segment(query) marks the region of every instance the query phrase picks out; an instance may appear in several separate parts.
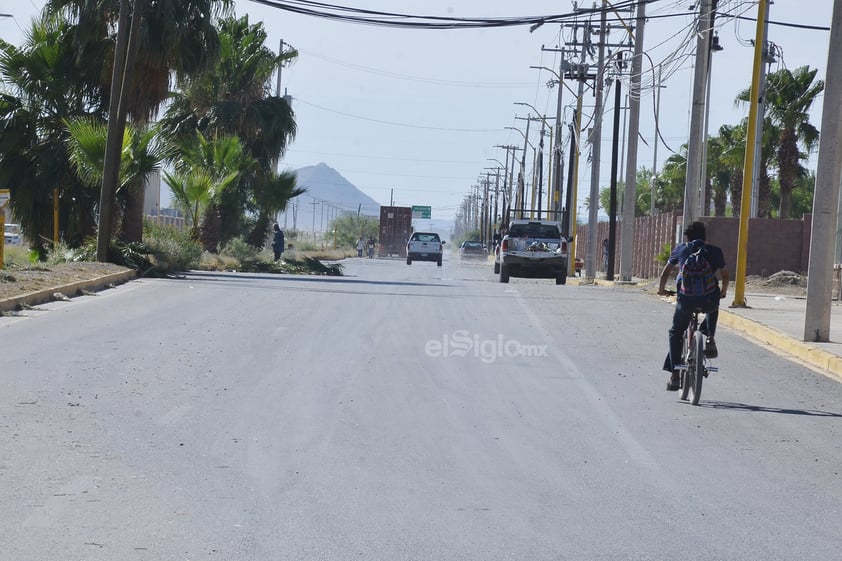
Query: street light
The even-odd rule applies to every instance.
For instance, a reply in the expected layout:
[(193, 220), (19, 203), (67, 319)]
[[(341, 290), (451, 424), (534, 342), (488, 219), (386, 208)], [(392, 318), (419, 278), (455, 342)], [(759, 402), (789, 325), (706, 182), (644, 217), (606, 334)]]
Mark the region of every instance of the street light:
[[(539, 115), (542, 123), (538, 154), (538, 161), (535, 166), (538, 172), (537, 187), (537, 217), (539, 221), (542, 217), (543, 193), (543, 153), (545, 129), (547, 126), (547, 117), (530, 104), (523, 102), (514, 102), (515, 105), (525, 106), (535, 111), (536, 115)], [(536, 193), (535, 184), (533, 180), (532, 196), (533, 194), (533, 208), (534, 206)], [(550, 143), (552, 148), (553, 140), (552, 130), (550, 130)], [(548, 212), (548, 217), (552, 214)]]
[(528, 140), (525, 133), (519, 129), (515, 127), (504, 127), (504, 129), (509, 130), (513, 130), (518, 132), (523, 136), (525, 141), (529, 146), (535, 150), (535, 146), (530, 142)]

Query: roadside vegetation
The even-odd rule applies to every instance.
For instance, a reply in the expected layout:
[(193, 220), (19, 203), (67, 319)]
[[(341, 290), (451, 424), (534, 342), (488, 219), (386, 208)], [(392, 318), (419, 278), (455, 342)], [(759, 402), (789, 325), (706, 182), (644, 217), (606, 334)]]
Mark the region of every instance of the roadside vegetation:
[[(249, 244), (241, 237), (234, 238), (216, 252), (206, 251), (189, 231), (183, 231), (171, 226), (162, 226), (150, 221), (144, 221), (144, 242), (113, 245), (111, 262), (138, 270), (139, 276), (154, 277), (171, 276), (190, 270), (257, 272), (281, 274), (300, 274), (342, 276), (343, 266), (339, 263), (330, 263), (344, 259), (351, 254), (350, 250), (340, 251), (328, 249), (306, 248), (285, 251), (280, 261), (275, 262), (271, 249), (257, 248)], [(69, 263), (94, 262), (96, 254), (96, 240), (92, 238), (74, 248), (64, 243), (54, 244), (45, 242), (46, 251), (44, 255), (23, 245), (5, 246), (4, 263), (7, 269), (34, 269)]]

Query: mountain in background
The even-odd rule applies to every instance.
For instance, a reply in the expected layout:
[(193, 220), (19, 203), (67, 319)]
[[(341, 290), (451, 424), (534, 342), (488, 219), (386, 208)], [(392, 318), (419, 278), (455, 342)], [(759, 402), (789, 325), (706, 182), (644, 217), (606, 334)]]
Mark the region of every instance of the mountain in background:
[[(379, 218), (381, 205), (342, 176), (339, 172), (322, 162), (314, 166), (308, 166), (295, 170), (298, 187), (307, 188), (306, 193), (294, 199), (285, 212), (279, 216), (279, 222), (283, 228), (296, 229), (302, 232), (323, 232), (327, 230), (331, 221), (335, 218), (344, 214), (355, 214), (359, 211), (361, 215)], [(430, 230), (450, 233), (451, 220), (428, 220), (416, 219), (414, 225), (416, 230)]]
[(338, 172), (323, 162), (313, 166), (308, 166), (295, 170), (298, 187), (306, 188), (306, 193), (294, 199), (285, 213), (280, 216), (280, 223), (287, 228), (295, 228), (302, 231), (325, 231), (332, 220), (342, 215), (359, 213), (368, 216), (379, 216), (379, 203), (353, 185)]

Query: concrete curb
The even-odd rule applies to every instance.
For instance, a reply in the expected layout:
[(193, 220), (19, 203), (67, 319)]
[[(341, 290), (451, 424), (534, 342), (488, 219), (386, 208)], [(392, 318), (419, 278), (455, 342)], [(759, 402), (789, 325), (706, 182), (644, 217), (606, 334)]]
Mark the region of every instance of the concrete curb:
[(748, 336), (755, 340), (773, 347), (786, 354), (796, 358), (820, 370), (838, 381), (842, 382), (842, 358), (836, 355), (823, 350), (809, 343), (800, 341), (775, 329), (746, 318), (721, 307), (719, 314), (719, 323)]
[(67, 285), (59, 286), (0, 300), (0, 313), (9, 312), (19, 309), (23, 306), (33, 306), (55, 300), (54, 293), (61, 293), (68, 297), (78, 296), (82, 291), (96, 292), (113, 285), (122, 284), (137, 277), (137, 270), (130, 269), (125, 271), (114, 273), (97, 278), (81, 281)]
[[(723, 325), (739, 333), (776, 349), (821, 371), (829, 377), (842, 382), (842, 358), (807, 342), (800, 341), (778, 330), (730, 311), (724, 307), (720, 307), (719, 325)], [(630, 283), (613, 281), (608, 281), (604, 279), (591, 279), (577, 278), (579, 286), (601, 286), (608, 287), (637, 285), (634, 281)]]

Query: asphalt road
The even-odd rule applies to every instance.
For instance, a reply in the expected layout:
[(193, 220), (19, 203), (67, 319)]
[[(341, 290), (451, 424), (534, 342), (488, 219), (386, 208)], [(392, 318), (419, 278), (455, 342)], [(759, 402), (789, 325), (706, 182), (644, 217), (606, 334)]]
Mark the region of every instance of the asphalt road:
[(93, 296), (45, 305), (20, 317), (0, 319), (0, 560), (621, 560), (826, 560), (839, 558), (842, 486), (842, 389), (839, 384), (723, 329), (718, 336), (720, 372), (708, 380), (697, 408), (664, 391), (665, 373), (660, 372), (672, 307), (634, 288), (554, 285), (552, 280), (514, 280), (498, 284), (489, 264), (462, 264), (451, 256), (443, 265), (375, 259), (350, 259), (343, 278), (197, 273), (183, 280), (139, 280)]

